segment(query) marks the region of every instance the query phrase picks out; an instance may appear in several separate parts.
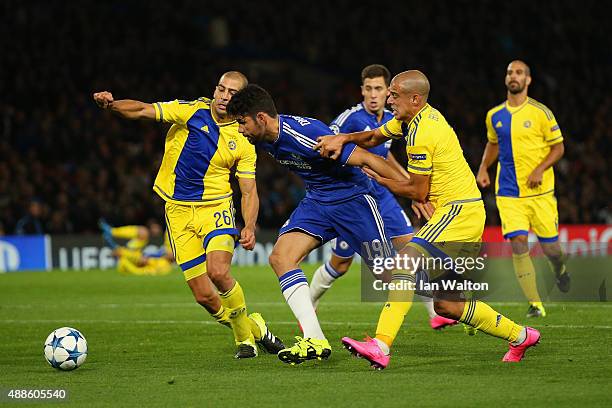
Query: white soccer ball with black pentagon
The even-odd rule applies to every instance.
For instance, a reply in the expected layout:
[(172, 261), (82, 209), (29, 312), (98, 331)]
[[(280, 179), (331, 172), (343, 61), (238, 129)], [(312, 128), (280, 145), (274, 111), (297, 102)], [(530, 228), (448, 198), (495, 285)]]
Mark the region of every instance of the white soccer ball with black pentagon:
[(45, 342), (44, 347), (44, 354), (47, 361), (51, 366), (57, 369), (67, 371), (76, 369), (84, 363), (86, 359), (88, 350), (87, 342), (83, 335), (76, 329), (68, 327), (63, 327), (57, 329), (50, 333)]

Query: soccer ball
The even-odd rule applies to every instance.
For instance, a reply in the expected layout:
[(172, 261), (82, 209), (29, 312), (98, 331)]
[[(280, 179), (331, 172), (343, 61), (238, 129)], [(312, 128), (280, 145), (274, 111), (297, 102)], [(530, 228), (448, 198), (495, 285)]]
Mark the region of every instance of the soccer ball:
[(88, 350), (87, 342), (83, 335), (76, 329), (68, 327), (63, 327), (55, 330), (48, 336), (44, 344), (44, 354), (47, 361), (51, 366), (57, 369), (67, 371), (76, 369), (84, 363), (86, 359)]

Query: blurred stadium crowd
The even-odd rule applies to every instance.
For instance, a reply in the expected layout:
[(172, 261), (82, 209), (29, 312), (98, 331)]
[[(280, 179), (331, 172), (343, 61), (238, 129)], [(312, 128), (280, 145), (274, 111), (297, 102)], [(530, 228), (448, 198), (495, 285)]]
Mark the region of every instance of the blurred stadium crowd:
[[(126, 122), (98, 109), (91, 98), (93, 91), (110, 90), (117, 97), (153, 101), (211, 96), (218, 77), (227, 69), (237, 69), (272, 92), (280, 112), (316, 117), (328, 122), (345, 109), (360, 101), (359, 76), (362, 67), (371, 63), (384, 63), (393, 73), (414, 68), (424, 70), (432, 84), (430, 103), (442, 111), (456, 130), (470, 165), (476, 170), (486, 141), (484, 119), (487, 109), (505, 100), (504, 73), (508, 61), (521, 57), (531, 66), (533, 81), (529, 94), (552, 109), (565, 136), (566, 154), (555, 170), (561, 223), (612, 223), (609, 201), (612, 190), (608, 167), (611, 137), (612, 94), (608, 93), (612, 61), (604, 18), (595, 1), (528, 2), (494, 3), (483, 1), (461, 1), (446, 3), (398, 2), (389, 7), (371, 4), (358, 8), (346, 0), (315, 7), (311, 3), (274, 1), (257, 3), (240, 1), (228, 8), (227, 4), (190, 1), (156, 2), (144, 1), (22, 2), (10, 0), (0, 3), (0, 41), (2, 53), (0, 68), (0, 234), (94, 232), (100, 215), (117, 224), (143, 223), (152, 218), (163, 220), (163, 204), (151, 189), (163, 149), (165, 126), (153, 123)], [(258, 184), (261, 201), (260, 227), (280, 227), (304, 193), (300, 181), (262, 154), (258, 161)], [(485, 191), (489, 225), (499, 223), (492, 190)], [(393, 147), (401, 156), (402, 146)]]

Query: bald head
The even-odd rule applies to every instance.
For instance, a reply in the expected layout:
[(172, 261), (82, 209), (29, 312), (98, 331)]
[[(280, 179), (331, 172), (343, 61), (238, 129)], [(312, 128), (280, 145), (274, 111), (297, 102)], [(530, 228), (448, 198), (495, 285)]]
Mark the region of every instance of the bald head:
[(526, 76), (530, 76), (530, 68), (524, 61), (520, 60), (514, 60), (508, 65), (508, 69), (512, 69), (514, 70), (521, 69), (525, 71)]
[(233, 80), (240, 81), (241, 85), (242, 85), (240, 89), (244, 88), (248, 84), (248, 80), (246, 76), (242, 73), (238, 71), (228, 71), (221, 76), (220, 81), (221, 82), (225, 79), (229, 79)]
[(396, 75), (392, 81), (396, 83), (404, 93), (417, 94), (422, 96), (426, 102), (430, 89), (429, 79), (420, 71), (415, 70), (409, 70)]
[(245, 75), (237, 71), (228, 71), (221, 76), (213, 94), (214, 101), (213, 106), (217, 118), (228, 121), (226, 108), (233, 95), (248, 85), (248, 81)]

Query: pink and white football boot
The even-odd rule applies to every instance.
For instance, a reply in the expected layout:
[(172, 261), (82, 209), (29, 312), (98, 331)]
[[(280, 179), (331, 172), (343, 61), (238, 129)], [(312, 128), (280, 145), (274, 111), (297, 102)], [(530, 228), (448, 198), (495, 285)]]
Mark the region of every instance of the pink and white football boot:
[(343, 337), (341, 340), (345, 348), (354, 356), (363, 358), (369, 361), (371, 365), (371, 367), (377, 370), (381, 370), (387, 367), (390, 360), (390, 356), (385, 354), (381, 349), (376, 340), (367, 336), (363, 342), (357, 341), (347, 337)]

